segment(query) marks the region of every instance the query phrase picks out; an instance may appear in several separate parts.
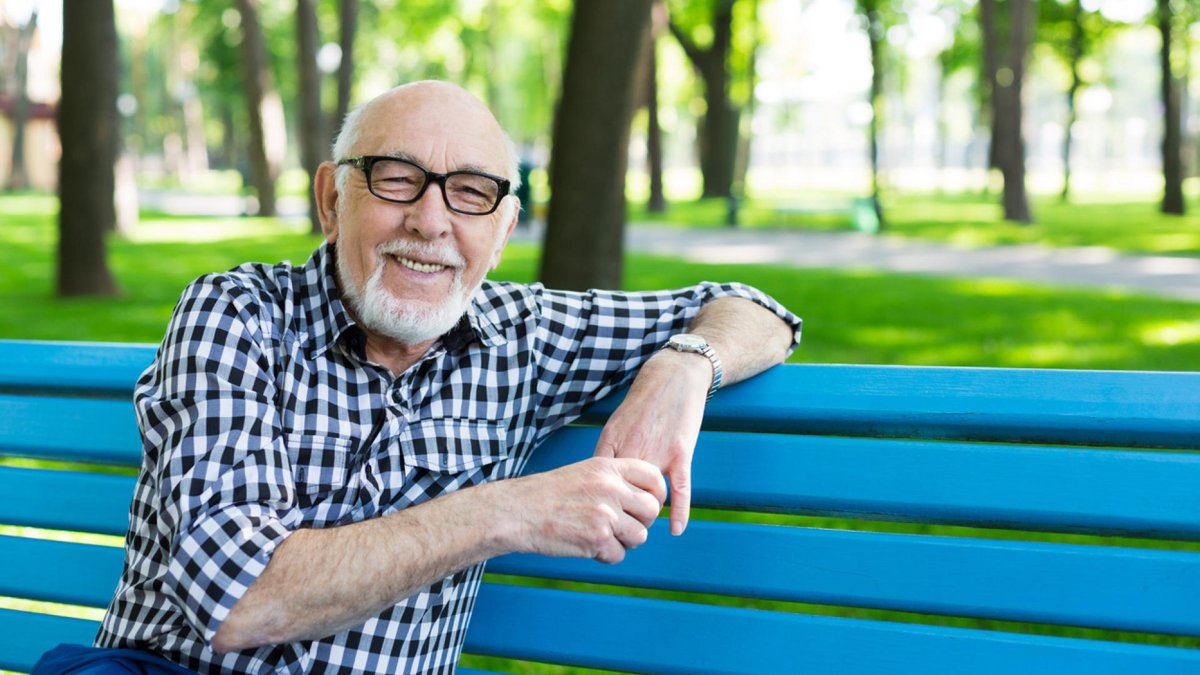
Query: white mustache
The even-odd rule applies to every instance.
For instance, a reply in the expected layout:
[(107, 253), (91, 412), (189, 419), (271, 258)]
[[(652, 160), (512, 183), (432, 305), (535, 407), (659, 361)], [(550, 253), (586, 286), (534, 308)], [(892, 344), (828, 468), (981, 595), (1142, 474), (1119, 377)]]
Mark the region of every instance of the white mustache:
[(457, 268), (465, 267), (466, 262), (460, 253), (448, 246), (418, 242), (407, 239), (397, 239), (380, 245), (377, 250), (380, 255), (392, 255)]

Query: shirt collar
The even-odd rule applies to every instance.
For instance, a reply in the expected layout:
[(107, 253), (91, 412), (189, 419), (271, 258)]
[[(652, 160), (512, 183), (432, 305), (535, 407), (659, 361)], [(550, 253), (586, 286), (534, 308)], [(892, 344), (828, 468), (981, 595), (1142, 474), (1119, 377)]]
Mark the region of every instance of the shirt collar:
[[(324, 241), (314, 252), (305, 265), (305, 276), (315, 288), (315, 292), (304, 294), (305, 309), (311, 320), (304, 347), (311, 357), (318, 357), (335, 344), (348, 332), (357, 337), (363, 335), (345, 306), (337, 281), (336, 266), (336, 250), (333, 244)], [(493, 347), (507, 342), (505, 326), (511, 320), (498, 315), (487, 300), (487, 281), (472, 299), (462, 319), (440, 339), (442, 344), (447, 351), (459, 351), (477, 340), (487, 347)]]

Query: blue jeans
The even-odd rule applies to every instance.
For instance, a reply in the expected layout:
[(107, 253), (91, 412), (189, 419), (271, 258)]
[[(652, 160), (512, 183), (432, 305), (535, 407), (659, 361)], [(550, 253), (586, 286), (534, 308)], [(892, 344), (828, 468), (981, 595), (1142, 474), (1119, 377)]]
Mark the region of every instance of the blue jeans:
[(148, 652), (130, 649), (111, 649), (69, 644), (60, 644), (43, 655), (34, 666), (31, 675), (194, 675), (194, 673), (159, 656)]

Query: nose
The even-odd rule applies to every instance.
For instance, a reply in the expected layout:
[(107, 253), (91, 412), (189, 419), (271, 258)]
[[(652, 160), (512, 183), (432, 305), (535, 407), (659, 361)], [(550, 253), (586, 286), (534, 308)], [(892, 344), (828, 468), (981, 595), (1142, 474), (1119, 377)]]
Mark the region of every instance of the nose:
[(427, 240), (435, 240), (446, 236), (450, 233), (452, 226), (450, 218), (450, 212), (445, 202), (443, 193), (444, 187), (436, 182), (431, 181), (423, 195), (406, 209), (404, 226), (407, 231)]

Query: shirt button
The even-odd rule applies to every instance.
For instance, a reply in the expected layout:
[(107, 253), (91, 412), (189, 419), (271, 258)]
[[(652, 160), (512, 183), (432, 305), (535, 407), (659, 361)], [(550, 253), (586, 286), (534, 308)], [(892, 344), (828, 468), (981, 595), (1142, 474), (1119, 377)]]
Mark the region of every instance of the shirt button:
[(398, 404), (402, 403), (403, 399), (402, 393), (397, 389), (393, 389), (391, 392), (391, 399), (394, 403)]

